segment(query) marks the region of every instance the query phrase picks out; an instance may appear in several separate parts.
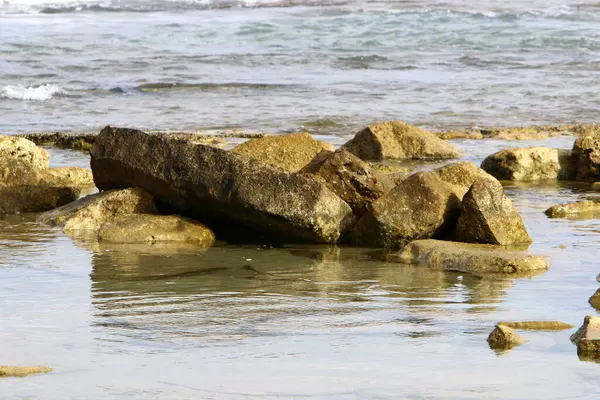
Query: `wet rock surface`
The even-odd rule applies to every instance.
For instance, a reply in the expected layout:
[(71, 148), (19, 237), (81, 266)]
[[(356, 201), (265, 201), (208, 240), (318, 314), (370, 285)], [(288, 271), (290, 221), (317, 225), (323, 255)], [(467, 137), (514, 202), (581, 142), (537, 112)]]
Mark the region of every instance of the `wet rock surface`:
[(526, 340), (519, 335), (512, 329), (506, 325), (497, 324), (486, 340), (492, 349), (503, 350), (512, 349), (510, 348), (516, 347), (526, 342)]
[(392, 121), (370, 125), (357, 133), (353, 139), (343, 145), (344, 149), (364, 160), (405, 159), (451, 159), (459, 156), (460, 152), (454, 145), (441, 139), (434, 134), (404, 123), (400, 121)]
[(530, 321), (508, 322), (503, 321), (498, 323), (498, 325), (502, 325), (513, 329), (522, 330), (547, 331), (557, 331), (566, 330), (574, 328), (574, 326), (560, 321)]
[(600, 317), (590, 316), (585, 316), (583, 325), (570, 337), (571, 340), (577, 347), (578, 354), (593, 359), (600, 359)]
[(5, 377), (23, 377), (34, 374), (47, 373), (52, 371), (52, 368), (47, 367), (43, 366), (18, 366), (4, 365), (0, 365), (0, 378)]
[(572, 151), (572, 156), (576, 165), (576, 171), (574, 174), (574, 179), (580, 181), (585, 181), (594, 182), (600, 180), (600, 131), (595, 130), (585, 132), (576, 139)]
[(544, 212), (549, 218), (556, 218), (592, 218), (597, 215), (600, 215), (600, 202), (596, 201), (578, 201), (576, 202), (566, 203), (550, 207)]
[(515, 148), (502, 150), (485, 158), (481, 166), (484, 170), (495, 177), (500, 180), (529, 181), (533, 181), (555, 179), (568, 179), (573, 176), (574, 168), (573, 159), (570, 151), (568, 150), (539, 147), (533, 147), (529, 148)]

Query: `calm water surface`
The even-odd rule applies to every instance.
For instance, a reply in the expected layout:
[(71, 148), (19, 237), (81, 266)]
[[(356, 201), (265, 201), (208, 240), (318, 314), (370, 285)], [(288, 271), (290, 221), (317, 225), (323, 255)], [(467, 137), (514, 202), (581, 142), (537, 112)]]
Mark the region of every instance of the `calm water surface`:
[[(568, 337), (572, 331), (552, 333), (525, 332), (528, 343), (507, 353), (497, 354), (488, 347), (485, 339), (498, 320), (553, 319), (580, 325), (585, 315), (597, 313), (586, 302), (597, 288), (597, 255), (600, 248), (600, 226), (597, 220), (547, 220), (542, 211), (558, 202), (599, 196), (584, 185), (507, 185), (506, 190), (522, 214), (534, 242), (531, 251), (550, 257), (551, 270), (532, 277), (510, 278), (476, 277), (378, 261), (370, 250), (312, 246), (219, 246), (203, 252), (183, 248), (161, 247), (104, 246), (71, 240), (56, 229), (38, 226), (29, 215), (0, 218), (0, 338), (0, 361), (9, 364), (42, 364), (54, 367), (54, 373), (18, 379), (0, 379), (0, 398), (5, 399), (298, 399), (416, 399), (597, 398), (599, 364), (580, 361)], [(501, 141), (457, 141), (466, 152), (465, 158), (477, 161), (495, 149), (515, 144)], [(52, 150), (54, 165), (87, 165), (88, 159), (81, 153)], [(529, 143), (570, 148), (573, 138), (555, 138)]]

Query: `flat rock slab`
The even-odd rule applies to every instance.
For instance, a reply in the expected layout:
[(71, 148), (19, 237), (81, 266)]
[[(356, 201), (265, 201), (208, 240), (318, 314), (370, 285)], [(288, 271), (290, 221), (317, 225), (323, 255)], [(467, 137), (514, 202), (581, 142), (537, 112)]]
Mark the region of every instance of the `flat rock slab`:
[(0, 377), (23, 377), (28, 375), (51, 372), (52, 368), (47, 367), (43, 366), (18, 366), (0, 365)]
[(535, 272), (544, 271), (549, 268), (549, 263), (542, 257), (533, 255), (520, 251), (512, 251), (500, 246), (464, 243), (427, 239), (429, 240), (417, 240), (410, 243), (402, 250), (397, 253), (387, 256), (390, 260), (409, 264), (426, 265), (433, 268), (474, 273), (488, 273), (525, 274)]
[(514, 329), (522, 330), (545, 331), (557, 331), (566, 330), (574, 328), (573, 325), (558, 321), (530, 321), (508, 322), (498, 322), (498, 325), (502, 325)]
[(596, 215), (600, 215), (600, 202), (594, 201), (576, 201), (578, 202), (573, 202), (556, 205), (549, 208), (545, 211), (546, 215), (551, 218), (591, 218)]

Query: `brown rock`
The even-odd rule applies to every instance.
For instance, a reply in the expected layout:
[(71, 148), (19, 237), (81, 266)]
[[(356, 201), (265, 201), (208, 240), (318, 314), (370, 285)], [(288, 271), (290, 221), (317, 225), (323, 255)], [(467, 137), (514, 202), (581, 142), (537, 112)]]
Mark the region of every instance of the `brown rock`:
[(530, 148), (515, 148), (502, 150), (487, 157), (482, 163), (481, 167), (487, 172), (496, 178), (501, 180), (530, 181), (554, 179), (569, 179), (573, 174), (573, 162), (570, 151), (559, 149), (539, 147), (532, 147)]
[(77, 232), (86, 231), (95, 234), (102, 225), (109, 222), (115, 222), (122, 218), (131, 214), (158, 214), (152, 196), (141, 189), (112, 190), (88, 196), (43, 214), (39, 216), (38, 221), (53, 226), (62, 225), (65, 232)]
[(571, 329), (575, 326), (562, 322), (558, 321), (522, 321), (518, 322), (498, 322), (498, 325), (502, 325), (514, 329), (526, 330), (545, 331), (558, 331)]
[(247, 155), (290, 172), (297, 172), (306, 165), (317, 155), (322, 151), (334, 151), (333, 145), (313, 139), (311, 135), (307, 133), (292, 134), (273, 136), (265, 136), (261, 138), (252, 139), (230, 150), (235, 153)]
[(354, 138), (343, 146), (346, 150), (364, 160), (403, 159), (447, 159), (459, 157), (460, 153), (454, 145), (439, 138), (434, 134), (404, 123), (400, 121), (392, 121), (370, 125), (356, 134)]
[(467, 193), (475, 181), (479, 179), (487, 179), (496, 180), (491, 176), (472, 162), (456, 162), (436, 169), (432, 171), (443, 181), (453, 186), (456, 194), (462, 200), (463, 196)]
[(575, 202), (565, 203), (553, 206), (544, 211), (546, 215), (551, 218), (577, 218), (581, 219), (586, 218), (592, 218), (600, 213), (600, 202), (592, 201), (579, 201)]
[(24, 186), (0, 186), (0, 214), (29, 213), (47, 211), (76, 200), (81, 195), (81, 189), (76, 187), (54, 186), (22, 185)]
[(200, 247), (211, 247), (215, 240), (215, 235), (209, 228), (195, 221), (174, 215), (165, 216), (161, 215), (139, 214), (131, 214), (123, 217), (111, 223), (104, 223), (100, 228), (98, 234), (99, 241), (107, 243), (161, 243), (165, 242), (174, 243), (192, 243)]
[(92, 151), (91, 165), (96, 184), (100, 190), (137, 186), (145, 189), (160, 201), (160, 205), (167, 211), (196, 219), (214, 228), (226, 226), (230, 229), (236, 229), (241, 225), (282, 238), (292, 238), (321, 243), (337, 242), (353, 220), (352, 210), (348, 205), (322, 183), (304, 175), (288, 173), (251, 157), (207, 146), (147, 134), (137, 130), (106, 127), (99, 135)]
[(84, 188), (95, 187), (91, 170), (79, 167), (59, 167), (57, 168), (51, 168), (44, 172), (41, 177), (41, 185), (58, 186), (79, 187)]
[(500, 245), (508, 245), (522, 243), (531, 243), (531, 239), (527, 232), (521, 217), (511, 201), (504, 193), (502, 185), (495, 179), (484, 178), (475, 181), (463, 199), (460, 216), (457, 223), (456, 232), (457, 240), (474, 243), (484, 243)]
[(600, 317), (590, 316), (586, 316), (584, 319), (584, 324), (570, 338), (573, 343), (577, 345), (577, 349), (580, 356), (584, 355), (594, 359), (600, 358)]
[(49, 168), (49, 154), (44, 150), (38, 147), (32, 142), (25, 139), (12, 136), (0, 136), (0, 184), (7, 186), (20, 186), (37, 183), (40, 175)]
[(343, 200), (348, 203), (356, 215), (362, 215), (369, 204), (391, 190), (395, 184), (394, 180), (390, 177), (373, 169), (366, 163), (343, 149), (334, 152), (324, 151), (317, 155), (310, 163), (300, 170), (300, 173), (315, 175), (322, 179), (327, 186)]
[(399, 184), (388, 193), (376, 200), (358, 222), (353, 233), (353, 241), (360, 245), (384, 247), (401, 247), (412, 240), (435, 237), (453, 229), (460, 209), (460, 201), (453, 186), (441, 180), (435, 172), (420, 172), (411, 176)]
[(599, 289), (590, 297), (589, 302), (589, 304), (593, 307), (598, 310), (600, 310), (600, 289)]
[(28, 375), (51, 372), (52, 368), (47, 367), (43, 366), (20, 366), (0, 365), (0, 377), (23, 377)]
[(498, 324), (488, 337), (487, 341), (492, 349), (502, 349), (500, 350), (509, 349), (518, 346), (526, 342), (526, 340), (520, 336), (512, 329), (506, 326)]
[(600, 180), (600, 131), (594, 130), (586, 132), (576, 139), (572, 151), (573, 160), (576, 164), (576, 171), (574, 174), (574, 179), (580, 181), (588, 181), (592, 182)]

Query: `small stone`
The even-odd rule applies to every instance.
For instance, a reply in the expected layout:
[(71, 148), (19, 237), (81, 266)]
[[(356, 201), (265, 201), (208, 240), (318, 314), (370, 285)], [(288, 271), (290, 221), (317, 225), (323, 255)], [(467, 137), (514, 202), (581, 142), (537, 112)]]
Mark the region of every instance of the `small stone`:
[(502, 325), (498, 324), (488, 337), (487, 340), (491, 348), (501, 350), (510, 349), (514, 347), (518, 346), (526, 342), (526, 340), (517, 334), (514, 330), (509, 327)]

